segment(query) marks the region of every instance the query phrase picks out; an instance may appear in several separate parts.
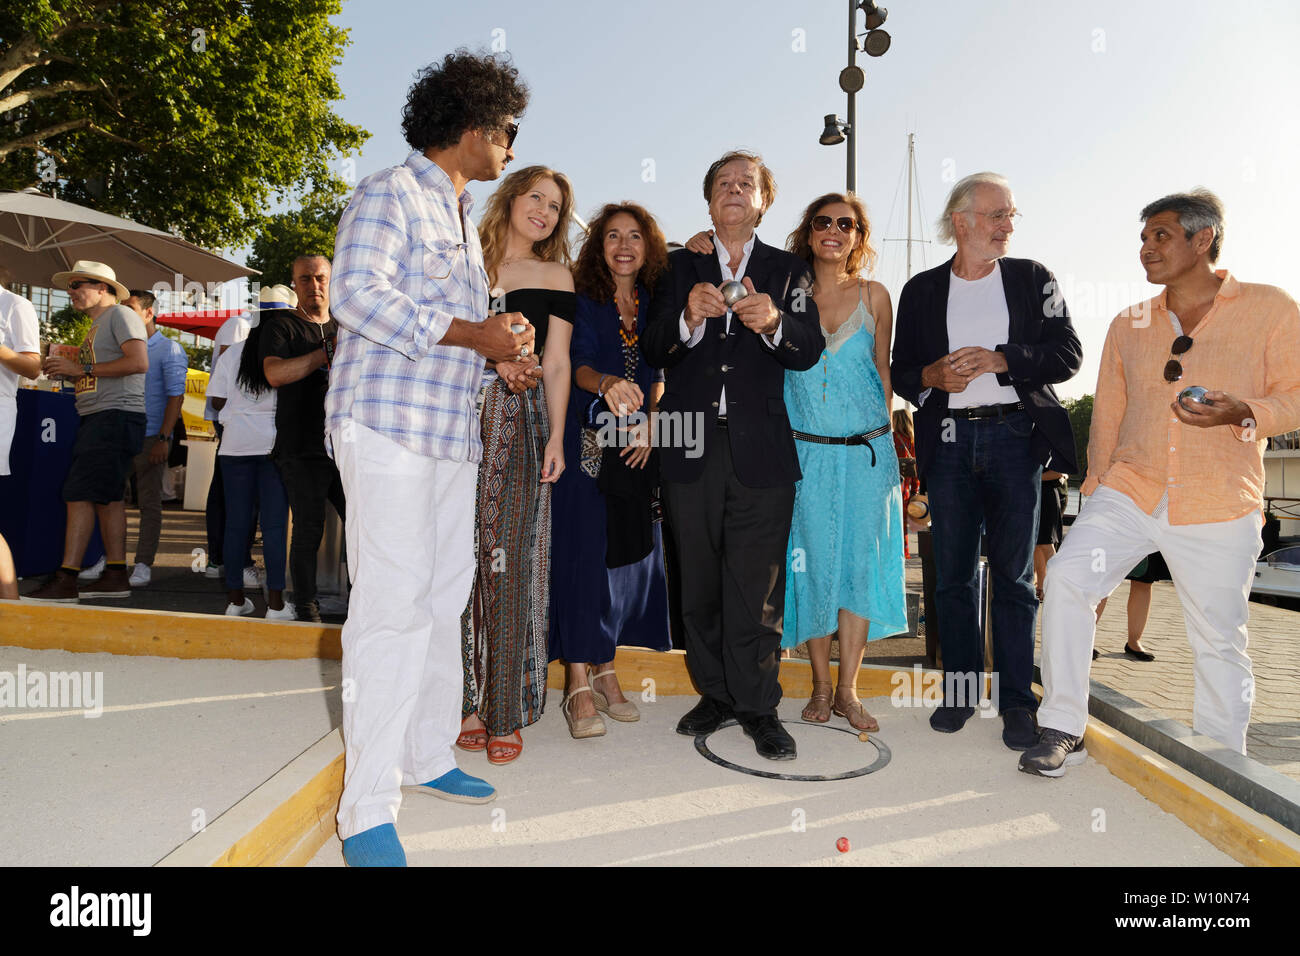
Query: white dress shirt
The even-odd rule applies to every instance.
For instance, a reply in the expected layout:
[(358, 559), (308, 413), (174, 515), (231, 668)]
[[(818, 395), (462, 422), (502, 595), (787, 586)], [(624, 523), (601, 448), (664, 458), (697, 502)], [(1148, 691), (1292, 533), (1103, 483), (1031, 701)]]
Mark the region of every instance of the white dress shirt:
[[(713, 239), (723, 281), (742, 281), (757, 237), (754, 233), (743, 247), (742, 259), (734, 274), (729, 266), (730, 258), (721, 240), (715, 235)], [(679, 319), (680, 340), (689, 348), (694, 347), (703, 338), (706, 322), (701, 322), (692, 332), (687, 324), (684, 309)], [(760, 337), (770, 347), (774, 349), (781, 341), (781, 329), (780, 324), (771, 336), (764, 334)], [(725, 385), (720, 394), (718, 409), (719, 416), (725, 416), (727, 412)], [(729, 308), (725, 315), (726, 329), (729, 333), (732, 312)]]

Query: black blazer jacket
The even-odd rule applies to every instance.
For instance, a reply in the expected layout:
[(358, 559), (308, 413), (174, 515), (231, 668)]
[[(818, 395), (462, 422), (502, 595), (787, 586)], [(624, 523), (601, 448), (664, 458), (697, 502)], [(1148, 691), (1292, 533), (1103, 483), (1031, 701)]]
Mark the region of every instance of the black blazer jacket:
[[(799, 257), (766, 245), (756, 238), (745, 273), (759, 293), (767, 293), (781, 314), (781, 339), (775, 350), (733, 316), (729, 332), (724, 316), (706, 318), (703, 338), (692, 348), (681, 341), (679, 321), (691, 288), (702, 281), (718, 286), (722, 280), (718, 256), (679, 250), (669, 255), (669, 267), (654, 290), (646, 328), (639, 339), (646, 362), (665, 371), (665, 389), (658, 410), (673, 414), (675, 429), (659, 433), (677, 438), (660, 447), (660, 470), (666, 481), (692, 482), (702, 474), (705, 452), (721, 433), (729, 437), (734, 473), (743, 485), (757, 489), (795, 483), (801, 475), (784, 399), (785, 369), (800, 371), (813, 367), (825, 345), (811, 291), (812, 271)], [(728, 431), (716, 429), (720, 394), (726, 385)], [(684, 446), (683, 435), (692, 439), (693, 448)]]
[[(997, 375), (998, 384), (1015, 388), (1034, 424), (1030, 445), (1041, 462), (1064, 472), (1078, 472), (1072, 427), (1052, 385), (1071, 379), (1080, 369), (1083, 352), (1053, 274), (1041, 264), (1027, 259), (1001, 258), (1000, 265), (1009, 316), (1008, 342), (996, 348), (1006, 356), (1008, 371)], [(948, 353), (947, 304), (953, 259), (913, 277), (904, 288), (898, 304), (890, 375), (895, 392), (916, 406), (921, 392), (921, 370)], [(915, 425), (918, 472), (923, 478), (948, 414), (948, 393), (935, 387), (915, 415)]]

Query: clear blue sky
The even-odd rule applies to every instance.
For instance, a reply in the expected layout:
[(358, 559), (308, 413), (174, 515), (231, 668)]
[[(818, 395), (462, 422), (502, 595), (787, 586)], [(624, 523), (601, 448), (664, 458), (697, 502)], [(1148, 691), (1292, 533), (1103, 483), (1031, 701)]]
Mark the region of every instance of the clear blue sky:
[[(1094, 391), (1098, 356), (1108, 322), (1122, 306), (1153, 293), (1137, 263), (1138, 211), (1151, 199), (1200, 184), (1216, 190), (1228, 207), (1226, 242), (1220, 262), (1244, 280), (1277, 284), (1300, 296), (1291, 227), (1300, 222), (1300, 194), (1292, 172), (1300, 158), (1299, 64), (1300, 14), (1292, 4), (1259, 0), (1236, 4), (1181, 0), (1077, 3), (1060, 0), (887, 0), (892, 48), (879, 60), (858, 54), (868, 82), (859, 97), (858, 183), (879, 239), (906, 235), (903, 176), (907, 134), (915, 131), (926, 238), (954, 178), (988, 168), (1008, 175), (1024, 217), (1010, 254), (1041, 260), (1061, 279), (1085, 349), (1085, 369), (1059, 391), (1068, 396)], [(836, 75), (846, 63), (847, 1), (721, 3), (683, 0), (646, 4), (595, 2), (416, 3), (405, 0), (348, 0), (338, 20), (353, 41), (338, 72), (345, 98), (335, 109), (374, 134), (355, 163), (357, 178), (405, 158), (399, 113), (416, 70), (456, 47), (486, 48), (503, 41), (533, 92), (515, 147), (516, 165), (549, 164), (572, 177), (582, 216), (608, 201), (632, 198), (656, 214), (669, 237), (681, 240), (708, 224), (700, 182), (709, 163), (728, 147), (745, 146), (762, 152), (777, 177), (780, 195), (758, 232), (770, 244), (782, 244), (804, 204), (817, 194), (844, 186), (844, 148), (818, 145), (823, 114), (846, 112)], [(902, 243), (886, 243), (878, 275), (896, 301), (904, 279)], [(933, 244), (916, 254), (920, 268), (945, 261), (953, 249)], [(482, 183), (472, 190), (481, 203), (492, 187)], [(653, 161), (654, 181), (643, 180), (647, 160)]]

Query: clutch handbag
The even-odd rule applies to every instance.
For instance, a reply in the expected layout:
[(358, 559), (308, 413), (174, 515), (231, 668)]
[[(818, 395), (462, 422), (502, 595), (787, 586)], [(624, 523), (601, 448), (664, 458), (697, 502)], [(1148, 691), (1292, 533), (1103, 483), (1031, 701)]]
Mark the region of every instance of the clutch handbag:
[(592, 411), (601, 400), (597, 399), (588, 407), (584, 422), (580, 429), (579, 467), (583, 474), (593, 479), (599, 478), (603, 451), (599, 442), (599, 430), (589, 424), (592, 417)]

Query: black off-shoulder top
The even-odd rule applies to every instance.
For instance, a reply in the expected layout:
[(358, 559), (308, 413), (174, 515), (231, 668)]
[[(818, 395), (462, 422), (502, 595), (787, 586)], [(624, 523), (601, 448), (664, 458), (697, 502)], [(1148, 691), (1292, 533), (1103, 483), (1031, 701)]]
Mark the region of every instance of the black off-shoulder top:
[(540, 355), (544, 349), (549, 322), (551, 315), (573, 325), (576, 308), (576, 296), (573, 292), (533, 288), (524, 288), (507, 292), (504, 297), (504, 312), (519, 312), (525, 315), (536, 330), (536, 352)]

